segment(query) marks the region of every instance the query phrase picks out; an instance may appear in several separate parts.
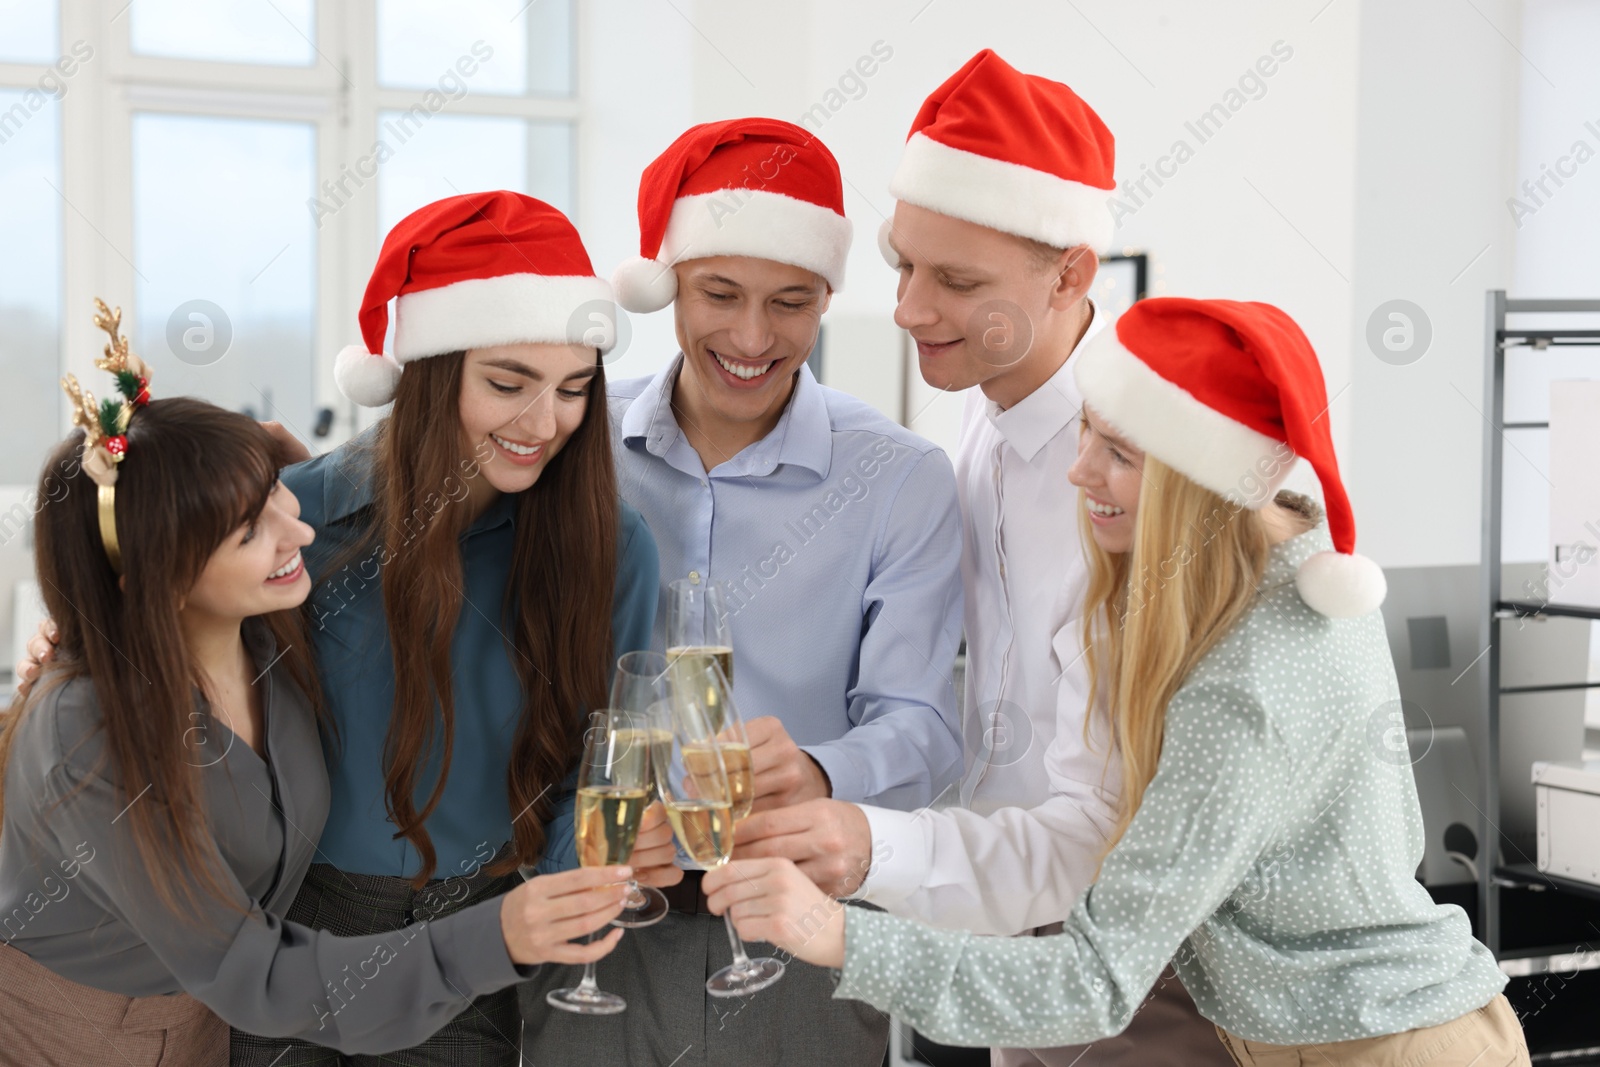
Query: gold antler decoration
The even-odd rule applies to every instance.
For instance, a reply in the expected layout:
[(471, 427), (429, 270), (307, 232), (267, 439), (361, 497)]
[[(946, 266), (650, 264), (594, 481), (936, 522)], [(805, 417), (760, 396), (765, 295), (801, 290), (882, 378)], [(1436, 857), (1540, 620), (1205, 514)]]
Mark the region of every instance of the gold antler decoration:
[(122, 308), (110, 309), (98, 296), (95, 300), (97, 312), (94, 318), (95, 324), (110, 336), (110, 342), (105, 346), (103, 358), (95, 360), (96, 367), (119, 376), (124, 373), (131, 373), (136, 377), (148, 380), (150, 373), (148, 366), (136, 355), (131, 352), (128, 339), (120, 334)]
[(82, 466), (86, 474), (99, 485), (107, 487), (115, 485), (117, 478), (117, 458), (106, 449), (107, 436), (102, 427), (101, 410), (92, 393), (82, 388), (74, 375), (69, 373), (62, 380), (62, 387), (73, 402), (72, 423), (85, 429)]
[(129, 340), (120, 333), (121, 308), (112, 309), (97, 297), (94, 323), (111, 337), (102, 357), (94, 361), (97, 368), (113, 373), (120, 398), (99, 402), (69, 373), (62, 380), (62, 386), (73, 405), (73, 423), (86, 431), (82, 452), (82, 469), (98, 486), (98, 526), (110, 564), (120, 574), (121, 560), (115, 520), (114, 505), (118, 466), (126, 456), (128, 445), (126, 432), (135, 409), (150, 402), (148, 384), (151, 368), (130, 351)]

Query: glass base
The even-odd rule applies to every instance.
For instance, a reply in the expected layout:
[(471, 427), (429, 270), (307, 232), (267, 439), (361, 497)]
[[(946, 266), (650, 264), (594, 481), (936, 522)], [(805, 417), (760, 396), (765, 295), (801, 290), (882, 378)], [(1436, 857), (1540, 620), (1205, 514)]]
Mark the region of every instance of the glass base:
[(724, 998), (746, 996), (771, 986), (783, 976), (785, 969), (783, 963), (771, 957), (750, 959), (748, 966), (741, 968), (734, 964), (724, 968), (711, 977), (706, 983), (706, 989), (711, 996)]
[(559, 989), (548, 993), (546, 999), (548, 1004), (556, 1008), (574, 1013), (596, 1015), (609, 1015), (623, 1012), (627, 1006), (623, 997), (596, 989), (580, 987)]
[(659, 890), (652, 887), (638, 886), (637, 890), (643, 901), (639, 907), (625, 907), (618, 917), (611, 921), (611, 925), (628, 929), (635, 929), (649, 926), (661, 921), (669, 910), (667, 898)]

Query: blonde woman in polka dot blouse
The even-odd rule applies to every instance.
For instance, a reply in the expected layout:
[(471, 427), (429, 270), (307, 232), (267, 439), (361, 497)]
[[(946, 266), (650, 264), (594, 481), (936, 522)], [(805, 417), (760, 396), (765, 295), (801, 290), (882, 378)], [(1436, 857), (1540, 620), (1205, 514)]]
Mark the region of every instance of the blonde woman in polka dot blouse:
[[(1096, 689), (1109, 697), (1124, 782), (1121, 819), (1097, 877), (1057, 937), (1001, 939), (947, 931), (830, 901), (786, 860), (741, 860), (705, 879), (712, 911), (729, 910), (744, 937), (773, 942), (813, 964), (843, 968), (836, 996), (868, 1001), (942, 1043), (1037, 1048), (1089, 1042), (1125, 1029), (1169, 961), (1238, 1063), (1503, 1067), (1530, 1062), (1519, 1024), (1501, 992), (1506, 981), (1458, 907), (1436, 905), (1415, 878), (1424, 835), (1411, 767), (1380, 742), (1400, 695), (1381, 617), (1382, 571), (1354, 551), (1354, 525), (1329, 438), (1321, 370), (1305, 336), (1284, 312), (1265, 304), (1163, 298), (1141, 301), (1075, 359), (1085, 402), (1078, 459), (1069, 477), (1080, 490), (1092, 573), (1084, 629)], [(1326, 509), (1279, 487), (1297, 460), (1318, 475)]]

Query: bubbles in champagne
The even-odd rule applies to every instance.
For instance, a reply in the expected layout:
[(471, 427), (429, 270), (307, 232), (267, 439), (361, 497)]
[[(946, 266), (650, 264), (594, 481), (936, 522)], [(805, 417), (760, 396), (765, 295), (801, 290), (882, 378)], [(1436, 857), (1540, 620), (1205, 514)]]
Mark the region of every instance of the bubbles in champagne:
[(667, 813), (681, 847), (698, 863), (707, 868), (719, 866), (728, 860), (733, 846), (733, 824), (729, 802), (722, 800), (683, 800), (667, 805)]

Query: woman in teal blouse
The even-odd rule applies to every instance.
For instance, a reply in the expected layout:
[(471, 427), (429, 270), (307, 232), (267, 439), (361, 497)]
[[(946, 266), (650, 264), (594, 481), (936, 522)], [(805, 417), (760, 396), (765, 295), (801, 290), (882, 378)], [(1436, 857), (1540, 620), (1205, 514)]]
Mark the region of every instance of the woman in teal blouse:
[[(1156, 298), (1138, 303), (1078, 357), (1075, 373), (1086, 399), (1079, 457), (1069, 477), (1082, 491), (1092, 572), (1084, 628), (1096, 688), (1108, 695), (1124, 785), (1121, 817), (1098, 876), (1057, 937), (990, 940), (829, 902), (786, 861), (739, 861), (705, 879), (712, 910), (730, 909), (742, 936), (772, 941), (814, 963), (844, 968), (837, 993), (895, 1012), (933, 1039), (954, 1044), (1041, 1047), (1088, 1042), (1123, 1030), (1169, 961), (1240, 1064), (1528, 1064), (1522, 1032), (1501, 991), (1506, 981), (1458, 907), (1436, 905), (1414, 877), (1424, 842), (1411, 767), (1375, 739), (1373, 723), (1387, 724), (1400, 696), (1381, 618), (1382, 572), (1354, 552), (1354, 527), (1329, 439), (1321, 369), (1303, 333), (1271, 305)], [(1297, 457), (1319, 475), (1328, 511), (1279, 488)]]
[[(450, 197), (407, 216), (387, 236), (359, 315), (366, 346), (341, 352), (335, 373), (346, 396), (367, 406), (394, 403), (385, 420), (339, 449), (283, 472), (317, 536), (305, 559), (316, 584), (309, 601), (319, 678), (338, 734), (325, 745), (332, 800), (314, 864), (288, 918), (342, 934), (364, 934), (446, 914), (520, 882), (518, 872), (575, 866), (570, 817), (584, 708), (603, 707), (617, 654), (648, 647), (658, 588), (657, 549), (641, 517), (619, 501), (610, 448), (602, 356), (611, 339), (596, 332), (611, 299), (570, 222), (556, 209), (518, 193), (501, 192)], [(515, 988), (483, 997), (422, 1046), (385, 1059), (391, 1063), (518, 1064), (521, 1023)], [(648, 816), (633, 859), (642, 882), (675, 882), (669, 830), (657, 811)], [(323, 1049), (235, 1032), (234, 1064), (327, 1063)], [(390, 300), (396, 304), (393, 357), (383, 355)]]

